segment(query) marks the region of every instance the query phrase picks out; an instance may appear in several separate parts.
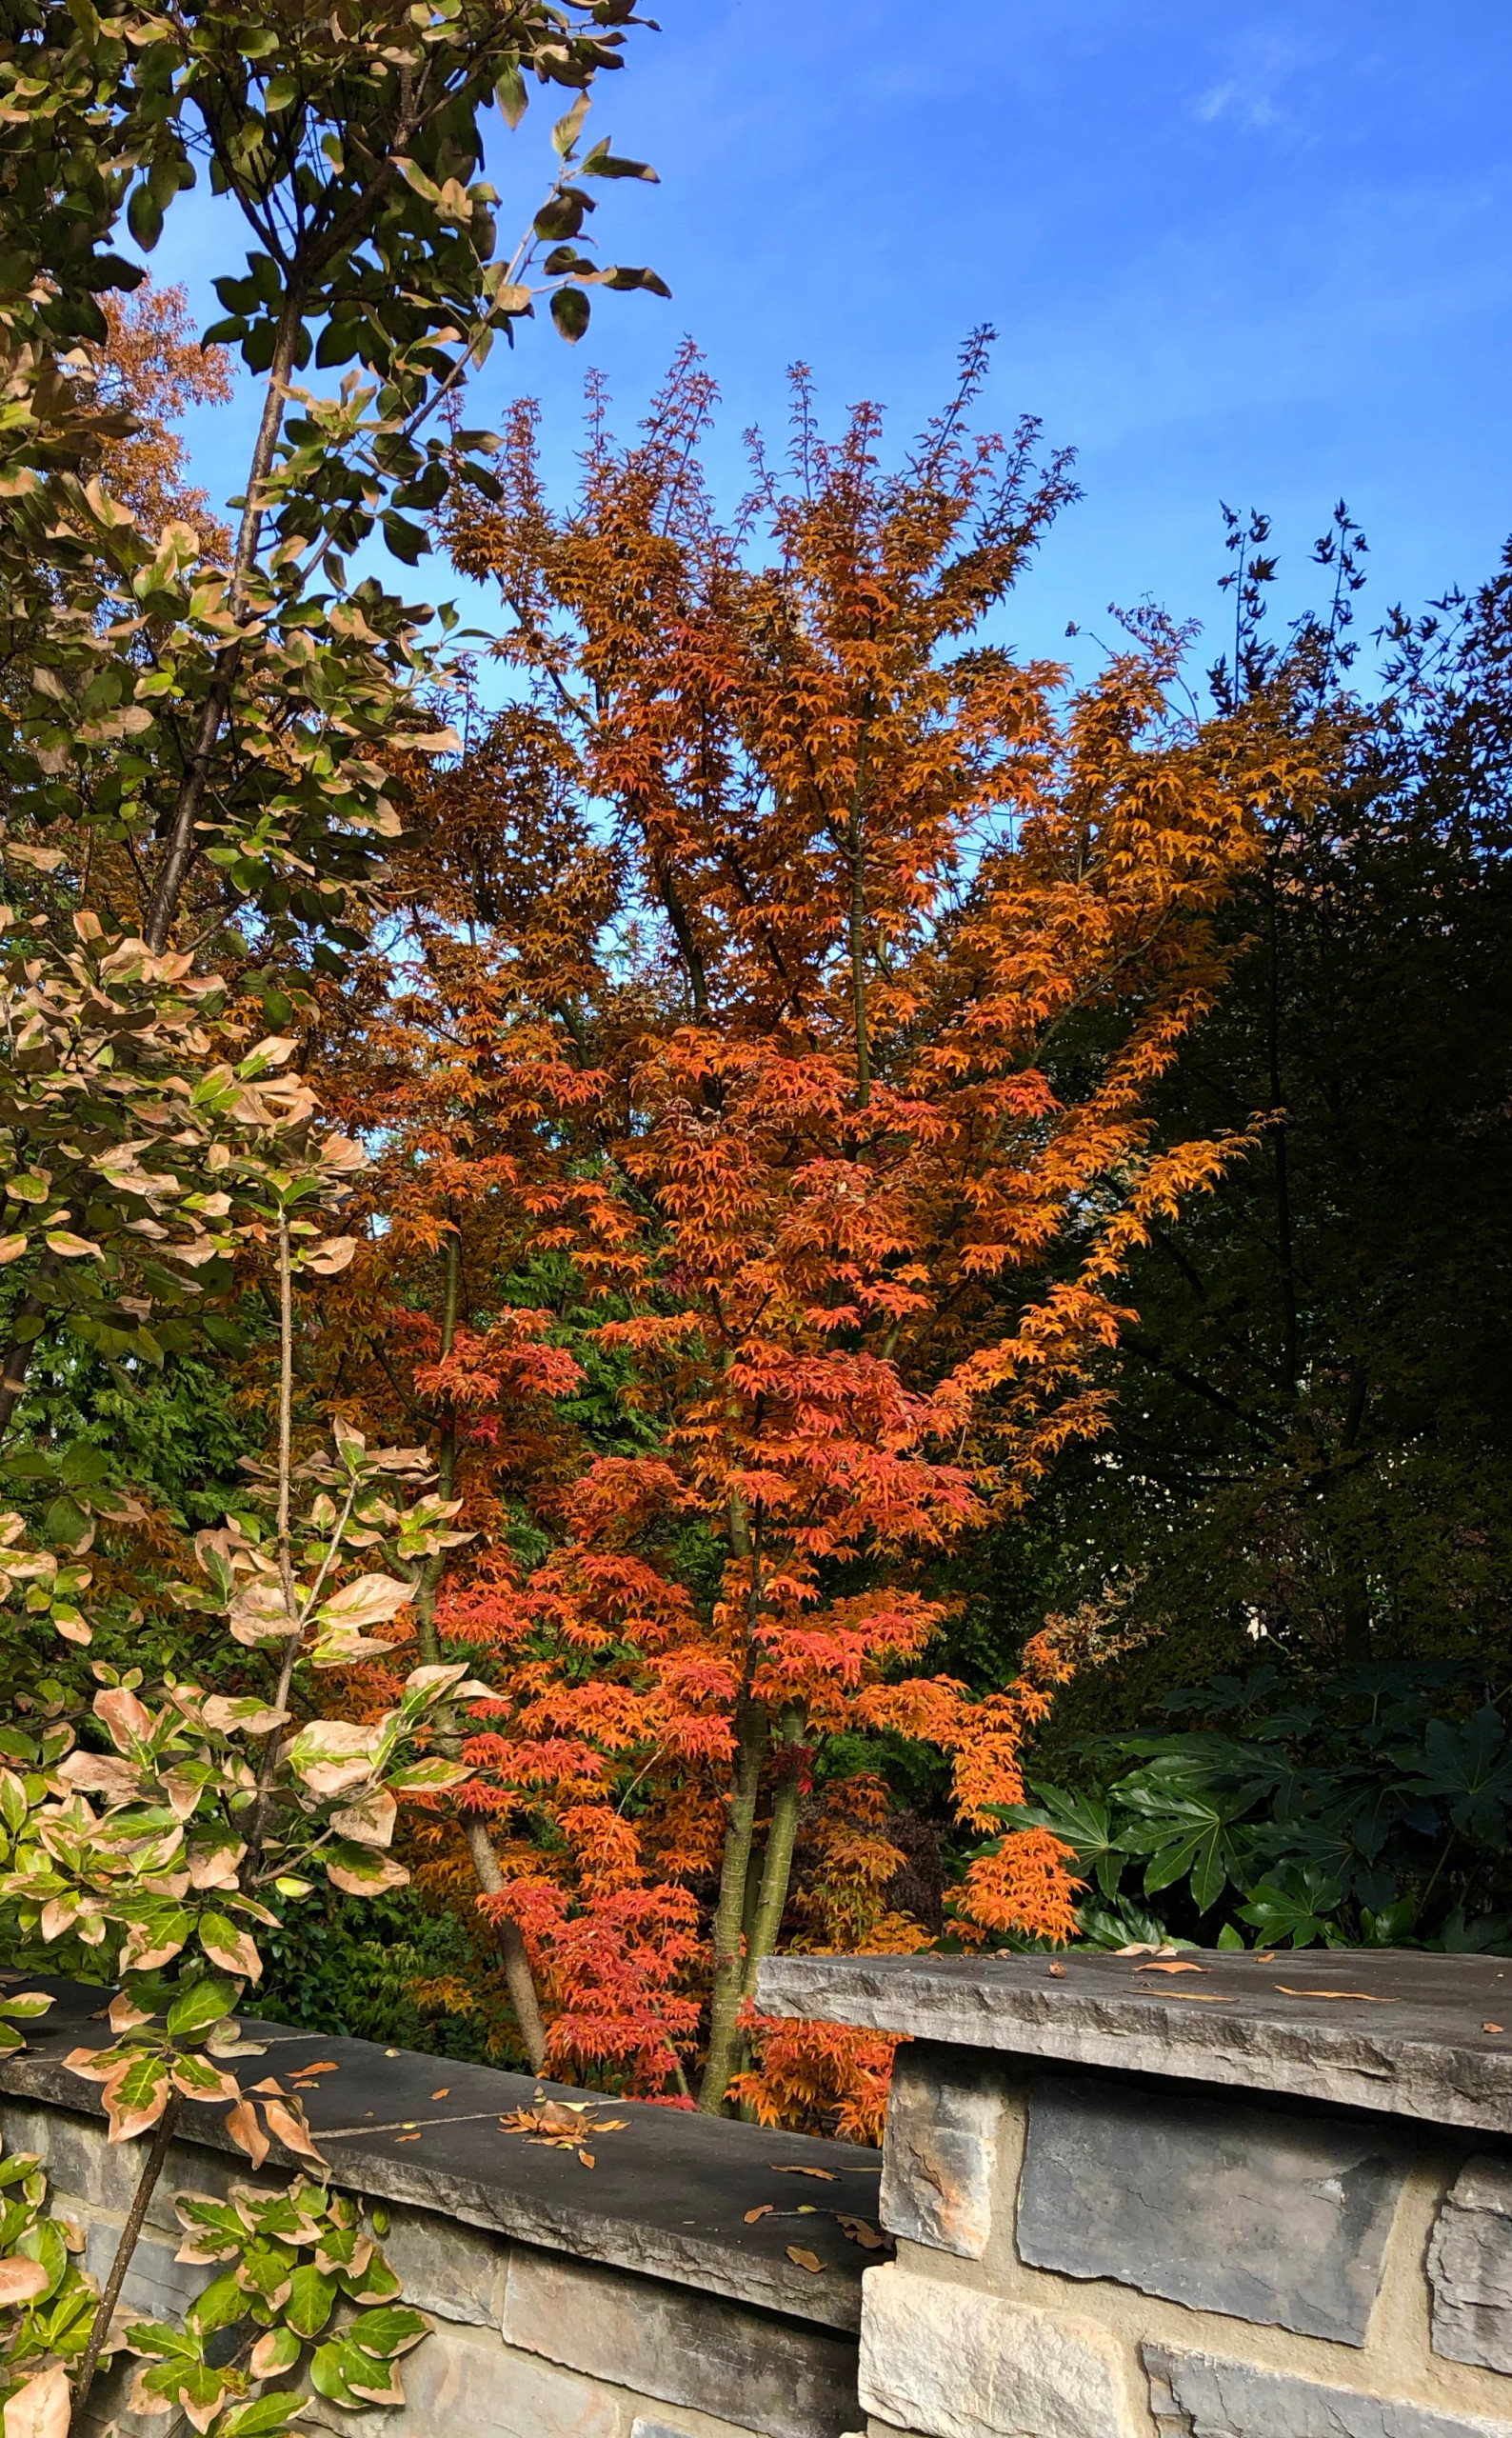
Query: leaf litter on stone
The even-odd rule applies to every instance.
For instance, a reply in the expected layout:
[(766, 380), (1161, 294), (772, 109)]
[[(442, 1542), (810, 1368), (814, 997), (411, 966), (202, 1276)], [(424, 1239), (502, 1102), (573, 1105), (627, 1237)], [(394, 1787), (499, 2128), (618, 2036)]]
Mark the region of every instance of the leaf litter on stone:
[(798, 2246), (788, 2246), (786, 2252), (788, 2259), (811, 2273), (823, 2273), (825, 2264), (813, 2251)]
[(776, 2165), (771, 2171), (828, 2181), (839, 2181), (836, 2172), (810, 2166)]
[(880, 2230), (863, 2218), (853, 2215), (836, 2212), (837, 2222), (847, 2238), (867, 2250), (885, 2248), (886, 2240)]
[(1159, 1961), (1142, 1965), (1136, 1968), (1138, 1973), (1156, 1972), (1164, 1974), (1176, 1974), (1204, 1971), (1207, 1968), (1195, 1963), (1183, 1961)]
[(523, 2108), (500, 2116), (499, 2124), (507, 2131), (522, 2134), (534, 2145), (573, 2151), (586, 2168), (592, 2168), (596, 2163), (594, 2154), (581, 2146), (585, 2135), (595, 2135), (626, 2129), (628, 2120), (612, 2117), (590, 2118), (587, 2112), (596, 2104), (547, 2101), (534, 2108)]
[(774, 2213), (774, 2204), (762, 2204), (744, 2213), (744, 2223), (748, 2226), (753, 2225), (766, 2215)]
[(1374, 2003), (1395, 2003), (1392, 1999), (1382, 1994), (1356, 1989), (1334, 1988), (1300, 1988), (1279, 1984), (1274, 1986), (1281, 1993), (1305, 1998), (1360, 2001)]

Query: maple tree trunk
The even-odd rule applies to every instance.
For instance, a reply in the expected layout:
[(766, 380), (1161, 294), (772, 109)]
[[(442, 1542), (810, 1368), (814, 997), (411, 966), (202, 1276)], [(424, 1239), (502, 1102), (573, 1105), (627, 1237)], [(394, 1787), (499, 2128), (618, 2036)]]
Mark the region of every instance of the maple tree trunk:
[(701, 2111), (722, 2114), (728, 2082), (739, 2066), (742, 2042), (738, 2025), (745, 1977), (743, 1925), (747, 1872), (751, 1859), (766, 1720), (761, 1706), (743, 1694), (736, 1715), (736, 1752), (730, 1786), (719, 1895), (713, 1926), (714, 1965), (707, 2057), (697, 2099)]
[(865, 966), (865, 838), (860, 809), (865, 764), (865, 751), (864, 743), (846, 841), (851, 866), (851, 888), (848, 946), (851, 974), (856, 1055), (858, 1106), (864, 1109), (869, 1105), (870, 1079), (867, 995)]
[(97, 2369), (104, 2342), (181, 2113), (182, 2095), (170, 2088), (140, 2171), (130, 2208), (125, 2221), (108, 2278), (95, 2311), (89, 2340), (74, 2383), (70, 2432), (79, 2430)]
[(795, 1705), (784, 1711), (778, 1738), (783, 1759), (772, 1801), (771, 1818), (760, 1877), (759, 1890), (747, 1936), (743, 1995), (753, 1996), (759, 1964), (776, 1950), (790, 1883), (801, 1800), (801, 1782), (797, 1749), (803, 1731), (802, 1712)]
[[(547, 2040), (539, 1997), (523, 1934), (514, 1922), (500, 1918), (492, 1926), (516, 2022), (534, 2073), (543, 2072)], [(424, 1569), (415, 1603), (417, 1640), (424, 1664), (439, 1665), (444, 1656), (435, 1624), (435, 1607), (445, 1565), (445, 1554), (438, 1552)], [(503, 1893), (507, 1884), (483, 1816), (464, 1813), (461, 1826), (480, 1889), (488, 1896)], [(442, 1353), (449, 1353), (454, 1343), (460, 1292), (460, 1252), (455, 1231), (448, 1241), (447, 1276), (442, 1332)], [(443, 1499), (452, 1496), (456, 1467), (456, 1429), (452, 1421), (442, 1431), (437, 1484)], [(459, 1758), (464, 1738), (455, 1721), (436, 1737), (437, 1749), (447, 1758)]]

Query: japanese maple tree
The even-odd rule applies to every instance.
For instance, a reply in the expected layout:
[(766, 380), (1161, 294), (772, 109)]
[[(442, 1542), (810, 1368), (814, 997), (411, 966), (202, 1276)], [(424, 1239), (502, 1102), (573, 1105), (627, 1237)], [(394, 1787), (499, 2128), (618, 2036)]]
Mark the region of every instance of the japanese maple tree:
[[(883, 468), (875, 410), (825, 440), (801, 378), (789, 466), (756, 465), (753, 493), (733, 525), (720, 521), (698, 463), (710, 385), (686, 352), (635, 443), (617, 447), (596, 410), (579, 496), (564, 513), (547, 503), (526, 406), (494, 470), (500, 500), (457, 482), (447, 521), (457, 566), (497, 588), (512, 699), (431, 792), (421, 855), (447, 913), (429, 954), (454, 1039), (472, 1024), (467, 1125), (413, 1170), (434, 1229), (510, 1236), (506, 1269), (475, 1263), (467, 1334), (435, 1335), (414, 1374), (468, 1449), (496, 1444), (514, 1401), (501, 1349), (547, 1337), (616, 1368), (623, 1436), (568, 1428), (438, 1593), (438, 1630), (487, 1654), (493, 1699), (472, 1704), (468, 1803), (490, 1809), (506, 1882), (483, 1906), (520, 1924), (552, 2004), (550, 2054), (686, 2088), (701, 2050), (700, 2105), (776, 2104), (747, 2068), (756, 1968), (784, 1934), (907, 1948), (927, 1934), (885, 1900), (897, 1861), (875, 1782), (826, 1770), (826, 1741), (896, 1729), (951, 1755), (960, 1818), (985, 1830), (1020, 1791), (1020, 1744), (1069, 1661), (1055, 1630), (1029, 1648), (1019, 1681), (981, 1699), (928, 1666), (946, 1606), (930, 1581), (939, 1555), (1018, 1502), (1068, 1439), (1104, 1428), (1110, 1408), (1088, 1365), (1118, 1330), (1121, 1267), (1152, 1218), (1216, 1177), (1231, 1141), (1148, 1149), (1148, 1095), (1220, 980), (1208, 916), (1252, 849), (1254, 806), (1275, 781), (1241, 735), (1184, 718), (1173, 693), (1185, 638), (1146, 618), (1088, 687), (1011, 650), (1001, 608), (1071, 482), (1026, 425), (1006, 442), (970, 428), (986, 342), (972, 341), (953, 401), (895, 472)], [(969, 1868), (951, 1903), (960, 1935), (1068, 1932), (1073, 1896), (1063, 1847), (1031, 1831)], [(818, 1879), (791, 1885), (801, 1818)]]

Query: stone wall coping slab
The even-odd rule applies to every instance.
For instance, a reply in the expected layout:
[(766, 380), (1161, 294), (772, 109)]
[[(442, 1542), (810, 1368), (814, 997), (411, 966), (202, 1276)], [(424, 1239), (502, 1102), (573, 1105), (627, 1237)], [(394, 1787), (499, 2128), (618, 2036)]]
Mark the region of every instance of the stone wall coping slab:
[[(287, 2087), (312, 2062), (335, 2066), (300, 2092), (311, 2129), (338, 2185), (554, 2250), (638, 2272), (848, 2333), (860, 2324), (862, 2271), (870, 2256), (844, 2235), (836, 2212), (876, 2220), (881, 2155), (857, 2147), (583, 2090), (555, 2083), (239, 2016), (245, 2036), (266, 2045), (266, 2053), (241, 2070), (248, 2086), (273, 2071)], [(99, 2117), (98, 2088), (62, 2066), (70, 2048), (109, 2041), (103, 2015), (111, 1992), (38, 1975), (6, 1975), (7, 1986), (48, 1988), (56, 2004), (29, 2032), (28, 2050), (0, 2062), (0, 2092)], [(500, 2118), (543, 2097), (587, 2105), (587, 2119), (624, 2118), (624, 2129), (584, 2137), (595, 2166), (502, 2128)], [(221, 2102), (186, 2105), (177, 2139), (235, 2156)], [(790, 2245), (820, 2258), (819, 2274), (787, 2259)], [(271, 2163), (296, 2172), (302, 2163), (274, 2145)]]
[(1065, 1952), (1064, 1956), (782, 1956), (762, 1966), (756, 2004), (771, 2015), (835, 2021), (955, 2047), (1280, 2092), (1442, 2125), (1512, 2133), (1512, 1959), (1387, 1950), (1276, 1951), (1263, 1954), (1197, 1949), (1173, 1956)]

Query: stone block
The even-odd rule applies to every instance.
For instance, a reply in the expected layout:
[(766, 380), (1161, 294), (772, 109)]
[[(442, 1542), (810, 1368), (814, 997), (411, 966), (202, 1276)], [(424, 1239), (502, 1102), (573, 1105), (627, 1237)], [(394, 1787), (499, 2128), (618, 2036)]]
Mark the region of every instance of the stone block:
[(388, 2229), (381, 2244), (392, 2267), (403, 2282), (406, 2301), (448, 2322), (497, 2328), (502, 2304), (503, 2274), (509, 2249), (507, 2240), (421, 2210), (390, 2209)]
[[(214, 2266), (178, 2263), (175, 2258), (176, 2242), (144, 2232), (137, 2242), (122, 2290), (122, 2307), (144, 2315), (177, 2322), (190, 2304), (218, 2272)], [(109, 2224), (96, 2223), (88, 2228), (84, 2264), (102, 2288), (113, 2264), (120, 2229)]]
[(1128, 2408), (1124, 2351), (1110, 2331), (1079, 2318), (1015, 2303), (890, 2265), (867, 2273), (861, 2349), (860, 2394), (864, 2410), (895, 2428), (929, 2438), (1133, 2438), (1137, 2425)]
[(1353, 2346), (1363, 2346), (1396, 2203), (1406, 2172), (1408, 2154), (1390, 2129), (1341, 2118), (1314, 2117), (1077, 2077), (1041, 2083), (1033, 2089), (1017, 2219), (1017, 2247), (1025, 2262), (1078, 2278), (1107, 2279), (1195, 2308)]
[(1431, 2344), (1437, 2355), (1505, 2373), (1512, 2372), (1512, 2161), (1482, 2154), (1465, 2163), (1439, 2212), (1428, 2252), (1428, 2272), (1431, 2289)]
[[(408, 2403), (402, 2424), (439, 2438), (623, 2438), (627, 2416), (619, 2400), (605, 2393), (590, 2382), (525, 2353), (511, 2352), (496, 2340), (441, 2328), (405, 2358), (401, 2370)], [(345, 2413), (323, 2399), (314, 2398), (300, 2427), (317, 2425), (348, 2438), (395, 2438), (396, 2414), (379, 2408), (364, 2414)]]
[(855, 2418), (855, 2345), (846, 2338), (653, 2280), (517, 2246), (510, 2253), (503, 2322), (505, 2341), (601, 2380), (612, 2382), (658, 2401), (693, 2408), (770, 2438), (836, 2438)]
[(1142, 2349), (1149, 2383), (1150, 2408), (1160, 2438), (1512, 2438), (1512, 2423), (1435, 2408), (1402, 2398), (1359, 2392), (1202, 2353), (1145, 2344)]
[(909, 2048), (899, 2053), (889, 2098), (879, 2207), (882, 2224), (896, 2236), (970, 2258), (983, 2256), (990, 2229), (991, 2195), (998, 2159), (998, 2130), (1003, 2106), (1000, 2084), (990, 2068), (976, 2071), (959, 2052)]
[[(671, 2424), (660, 2419), (638, 2414), (631, 2424), (630, 2438), (695, 2438), (695, 2434), (685, 2426)], [(729, 2438), (745, 2438), (745, 2433), (732, 2431)]]

